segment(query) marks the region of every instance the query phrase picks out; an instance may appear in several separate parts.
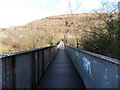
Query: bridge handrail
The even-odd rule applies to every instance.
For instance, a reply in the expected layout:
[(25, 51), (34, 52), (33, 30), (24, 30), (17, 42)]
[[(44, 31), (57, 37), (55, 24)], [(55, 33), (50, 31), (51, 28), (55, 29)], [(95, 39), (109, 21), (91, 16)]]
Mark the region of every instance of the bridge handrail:
[(36, 49), (32, 50), (30, 50), (19, 52), (9, 54), (1, 55), (0, 58), (0, 89), (3, 88), (35, 88), (40, 81), (43, 76), (43, 74), (44, 74), (51, 63), (53, 59), (57, 53), (59, 49), (58, 46), (59, 45), (54, 45), (56, 46), (50, 46)]
[(84, 84), (85, 84), (86, 88), (120, 88), (119, 84), (120, 78), (120, 70), (119, 72), (120, 66), (120, 62), (119, 62), (120, 60), (116, 59), (101, 55), (87, 51), (83, 50), (70, 46), (66, 46), (66, 51), (71, 59), (71, 60), (73, 63), (76, 69), (83, 80)]
[(94, 57), (101, 58), (101, 60), (108, 61), (110, 63), (116, 64), (116, 65), (120, 66), (120, 60), (106, 56), (95, 53), (89, 51), (83, 50), (79, 48), (74, 47), (66, 45), (66, 46), (78, 51), (82, 52)]
[(56, 46), (50, 46), (46, 47), (40, 48), (29, 50), (18, 52), (16, 52), (8, 54), (0, 55), (0, 59), (7, 57), (15, 56), (18, 55), (28, 53), (37, 51), (50, 48), (54, 47)]

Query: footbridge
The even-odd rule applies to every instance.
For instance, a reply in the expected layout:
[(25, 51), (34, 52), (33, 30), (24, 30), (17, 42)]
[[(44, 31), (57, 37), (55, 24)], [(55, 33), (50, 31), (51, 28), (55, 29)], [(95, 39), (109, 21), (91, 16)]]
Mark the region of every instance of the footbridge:
[(71, 46), (67, 46), (62, 41), (61, 43), (55, 46), (46, 47), (32, 50), (15, 53), (6, 55), (1, 55), (0, 58), (0, 87), (1, 89), (6, 88), (120, 88), (120, 64), (119, 60), (108, 57), (94, 53), (76, 48)]

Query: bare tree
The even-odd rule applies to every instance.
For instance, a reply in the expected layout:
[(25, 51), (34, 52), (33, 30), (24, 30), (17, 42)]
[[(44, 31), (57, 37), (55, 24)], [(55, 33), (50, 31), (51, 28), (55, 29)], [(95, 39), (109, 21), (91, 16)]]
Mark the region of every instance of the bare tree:
[(92, 36), (87, 38), (90, 38), (86, 41), (90, 44), (86, 44), (87, 46), (90, 45), (95, 48), (95, 49), (98, 53), (105, 54), (109, 56), (114, 57), (116, 53), (118, 48), (117, 49), (117, 44), (118, 30), (119, 32), (118, 27), (118, 22), (119, 18), (118, 20), (117, 4), (113, 3), (105, 2), (106, 3), (101, 3), (103, 4), (103, 8), (98, 10), (94, 10), (95, 13), (97, 18), (96, 20), (94, 18), (92, 19), (96, 21), (96, 24), (95, 22), (92, 22), (88, 20), (88, 22), (92, 23), (88, 26), (92, 29), (89, 31), (86, 30), (86, 32), (90, 33), (90, 36)]
[(77, 10), (79, 8), (76, 7), (73, 11), (72, 6), (72, 2), (71, 4), (70, 0), (68, 0), (68, 6), (70, 13), (71, 17), (70, 20), (70, 24), (72, 24), (73, 28), (73, 30), (75, 34), (74, 34), (76, 42), (76, 47), (78, 48), (80, 44), (80, 39), (81, 37), (80, 38), (81, 34), (80, 31), (81, 33), (80, 28), (80, 27), (77, 20), (76, 16), (74, 14)]

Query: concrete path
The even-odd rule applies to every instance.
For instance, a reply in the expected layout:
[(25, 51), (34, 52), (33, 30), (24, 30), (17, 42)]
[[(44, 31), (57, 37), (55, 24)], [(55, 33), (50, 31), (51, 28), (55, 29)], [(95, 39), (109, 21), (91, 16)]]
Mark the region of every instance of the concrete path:
[(64, 51), (66, 50), (61, 49), (56, 56), (46, 72), (39, 85), (38, 88), (85, 88), (85, 87), (82, 80), (79, 76), (74, 67), (66, 52)]

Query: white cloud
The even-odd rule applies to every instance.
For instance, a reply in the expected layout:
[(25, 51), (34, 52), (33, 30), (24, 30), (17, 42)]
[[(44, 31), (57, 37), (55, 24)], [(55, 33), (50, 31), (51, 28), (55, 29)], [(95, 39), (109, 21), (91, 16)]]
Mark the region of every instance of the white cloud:
[[(112, 2), (119, 2), (120, 0), (105, 0), (103, 1)], [(102, 1), (103, 0), (101, 0), (101, 1)]]
[[(52, 14), (50, 13), (48, 12), (50, 11), (46, 11), (48, 10), (44, 8), (44, 11), (42, 7), (38, 7), (40, 8), (33, 6), (35, 5), (24, 4), (20, 2), (17, 2), (20, 0), (3, 0), (5, 1), (0, 1), (0, 27), (3, 27), (16, 26), (25, 24), (36, 19), (39, 19), (47, 16), (48, 15)], [(47, 1), (49, 0), (45, 0)]]
[[(68, 1), (72, 2), (71, 3), (73, 13), (79, 13), (88, 12), (94, 9), (97, 9), (101, 7), (102, 6), (100, 2), (101, 1), (103, 0), (1, 0), (0, 1), (0, 27), (4, 27), (20, 25), (25, 24), (36, 19), (38, 19), (49, 16), (60, 14), (68, 13), (70, 12), (69, 8), (69, 4)], [(76, 8), (78, 9), (77, 12), (75, 12)], [(110, 0), (112, 1), (114, 0)], [(77, 1), (77, 3), (75, 2)], [(79, 10), (78, 8), (79, 6)]]
[(61, 2), (60, 3), (55, 5), (56, 10), (60, 12), (68, 12), (66, 13), (70, 12), (69, 4), (68, 1), (70, 1), (73, 14), (74, 13), (78, 13), (89, 12), (95, 9), (101, 8), (102, 7), (102, 3), (101, 5), (100, 0), (61, 0)]
[(102, 3), (101, 5), (100, 1), (96, 0), (82, 0), (81, 3), (80, 9), (79, 10), (83, 12), (87, 12), (91, 11), (95, 9), (98, 9), (102, 7)]
[(63, 13), (71, 11), (70, 10), (69, 5), (69, 1), (70, 1), (72, 11), (75, 11), (76, 7), (76, 1), (75, 3), (76, 0), (61, 0), (60, 3), (54, 5), (54, 8), (56, 8), (56, 10)]
[(47, 3), (51, 0), (38, 0), (44, 3)]
[(54, 5), (55, 10), (59, 11), (60, 12), (65, 12), (67, 9), (67, 4), (66, 0), (61, 0), (61, 2), (57, 4)]

